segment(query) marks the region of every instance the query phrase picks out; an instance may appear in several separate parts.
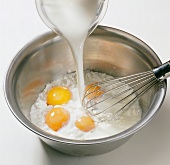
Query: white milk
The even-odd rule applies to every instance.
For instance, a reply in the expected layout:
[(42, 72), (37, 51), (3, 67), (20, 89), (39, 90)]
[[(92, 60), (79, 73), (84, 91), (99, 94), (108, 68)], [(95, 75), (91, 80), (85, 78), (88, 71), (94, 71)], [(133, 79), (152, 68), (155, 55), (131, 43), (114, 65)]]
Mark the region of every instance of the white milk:
[(80, 97), (81, 99), (84, 91), (84, 84), (83, 63), (83, 49), (85, 40), (88, 34), (90, 28), (95, 19), (96, 16), (99, 3), (100, 0), (42, 0), (42, 4), (41, 4), (43, 14), (47, 17), (49, 22), (53, 25), (53, 30), (60, 33), (68, 42), (71, 48), (73, 55), (76, 67), (77, 76), (79, 92)]
[[(141, 119), (141, 110), (138, 102), (130, 109), (121, 116), (120, 120), (113, 120), (110, 122), (95, 122), (96, 127), (94, 130), (87, 132), (80, 131), (75, 125), (75, 120), (84, 114), (85, 112), (82, 107), (81, 103), (78, 96), (79, 95), (81, 100), (85, 85), (84, 83), (83, 64), (83, 50), (84, 42), (88, 34), (93, 22), (96, 21), (96, 15), (99, 14), (98, 8), (102, 9), (100, 5), (105, 1), (103, 0), (36, 0), (41, 2), (41, 10), (48, 20), (48, 22), (45, 21), (53, 30), (63, 36), (68, 42), (71, 48), (75, 62), (77, 74), (78, 84), (78, 90), (76, 86), (74, 73), (65, 75), (65, 78), (61, 77), (57, 78), (57, 80), (47, 85), (43, 92), (39, 96), (37, 100), (33, 105), (31, 109), (31, 121), (37, 126), (43, 130), (58, 136), (64, 137), (69, 139), (73, 139), (82, 140), (102, 138), (116, 134), (130, 127)], [(72, 100), (69, 101), (67, 105), (61, 105), (68, 110), (71, 115), (68, 124), (58, 131), (56, 132), (51, 130), (47, 125), (44, 117), (47, 113), (52, 107), (51, 105), (47, 105), (46, 101), (46, 97), (47, 91), (57, 85), (69, 87), (72, 93), (74, 93)], [(97, 81), (99, 82), (105, 78), (107, 79), (108, 75), (100, 73), (90, 72), (85, 74), (87, 84), (93, 83)], [(77, 93), (79, 88), (79, 94)]]

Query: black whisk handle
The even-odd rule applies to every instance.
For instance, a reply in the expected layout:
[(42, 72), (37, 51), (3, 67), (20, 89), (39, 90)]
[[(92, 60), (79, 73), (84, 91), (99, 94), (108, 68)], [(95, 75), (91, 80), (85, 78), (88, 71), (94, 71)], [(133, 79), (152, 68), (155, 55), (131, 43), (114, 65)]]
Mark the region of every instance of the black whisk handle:
[(169, 77), (170, 75), (170, 61), (169, 61), (165, 63), (160, 66), (157, 67), (153, 69), (153, 73), (154, 73), (157, 79), (162, 80), (163, 80)]

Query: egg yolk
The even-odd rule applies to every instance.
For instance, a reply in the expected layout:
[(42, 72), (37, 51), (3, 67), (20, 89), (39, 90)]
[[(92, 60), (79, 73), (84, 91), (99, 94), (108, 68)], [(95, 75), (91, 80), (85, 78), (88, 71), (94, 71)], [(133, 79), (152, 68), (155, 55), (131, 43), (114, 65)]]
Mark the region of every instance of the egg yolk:
[(100, 86), (93, 84), (89, 84), (91, 85), (86, 86), (85, 91), (88, 99), (94, 99), (102, 95), (103, 93), (103, 91), (99, 89), (101, 89), (101, 87)]
[(89, 116), (82, 116), (81, 118), (77, 119), (75, 123), (76, 127), (80, 129), (80, 130), (84, 132), (88, 132), (93, 129), (95, 128), (95, 124), (93, 119)]
[(72, 95), (69, 89), (65, 87), (61, 86), (55, 86), (57, 87), (53, 87), (47, 94), (47, 104), (55, 106), (53, 105), (60, 105), (68, 103), (68, 102), (71, 98)]
[(67, 124), (70, 118), (70, 115), (68, 111), (64, 109), (59, 107), (60, 108), (54, 108), (48, 112), (45, 118), (45, 121), (50, 128), (54, 131), (57, 131), (65, 125)]

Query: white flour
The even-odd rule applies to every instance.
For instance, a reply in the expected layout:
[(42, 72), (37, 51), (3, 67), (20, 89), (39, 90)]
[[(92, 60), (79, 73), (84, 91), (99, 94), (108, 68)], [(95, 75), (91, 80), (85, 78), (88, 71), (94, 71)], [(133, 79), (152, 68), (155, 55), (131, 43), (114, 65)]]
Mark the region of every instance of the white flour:
[[(96, 127), (95, 129), (89, 132), (83, 132), (76, 127), (75, 124), (76, 119), (80, 117), (84, 114), (85, 114), (84, 110), (82, 108), (79, 98), (79, 94), (77, 86), (76, 74), (75, 73), (71, 73), (64, 76), (63, 77), (59, 77), (54, 81), (46, 85), (45, 89), (43, 91), (39, 96), (37, 100), (32, 106), (30, 114), (31, 118), (31, 121), (38, 127), (47, 132), (57, 136), (63, 137), (69, 139), (83, 140), (90, 139), (96, 139), (110, 136), (116, 134), (125, 130), (133, 125), (140, 120), (142, 111), (137, 101), (128, 111), (123, 114), (119, 120), (113, 120), (110, 122), (105, 122), (95, 123)], [(65, 109), (69, 111), (70, 115), (70, 119), (67, 125), (66, 125), (62, 128), (56, 132), (49, 128), (47, 124), (45, 122), (45, 116), (52, 108), (57, 107), (62, 107), (60, 106), (55, 106), (47, 105), (46, 103), (46, 99), (47, 93), (53, 86), (64, 86), (69, 88), (72, 93), (72, 98), (66, 105), (62, 105)], [(101, 81), (104, 79), (111, 77), (105, 74), (96, 72), (88, 72), (86, 73), (85, 74), (85, 81), (86, 85)]]

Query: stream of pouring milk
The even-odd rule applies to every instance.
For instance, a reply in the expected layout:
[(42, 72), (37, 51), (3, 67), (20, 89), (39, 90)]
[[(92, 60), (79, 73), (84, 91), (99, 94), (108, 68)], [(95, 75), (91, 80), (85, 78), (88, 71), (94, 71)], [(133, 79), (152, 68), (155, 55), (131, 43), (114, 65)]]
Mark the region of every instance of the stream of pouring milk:
[(89, 32), (89, 30), (92, 24), (95, 19), (99, 3), (99, 0), (42, 0), (41, 4), (42, 10), (50, 23), (53, 25), (53, 30), (60, 33), (68, 42), (71, 48), (73, 55), (76, 67), (77, 76), (78, 84), (80, 99), (81, 99), (83, 94), (85, 85), (84, 84), (83, 62), (83, 49), (85, 40)]

